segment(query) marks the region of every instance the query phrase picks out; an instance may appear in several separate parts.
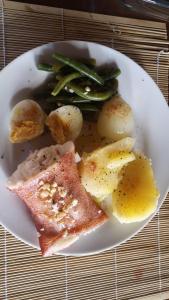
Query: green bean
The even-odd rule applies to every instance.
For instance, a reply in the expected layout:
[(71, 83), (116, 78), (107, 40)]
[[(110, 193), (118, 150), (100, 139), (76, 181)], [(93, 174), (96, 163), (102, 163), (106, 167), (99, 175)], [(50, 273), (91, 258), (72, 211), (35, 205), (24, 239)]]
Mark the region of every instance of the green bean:
[(73, 59), (67, 57), (61, 54), (57, 53), (53, 54), (53, 57), (60, 62), (64, 63), (64, 64), (68, 65), (82, 74), (83, 74), (95, 81), (99, 84), (102, 85), (104, 84), (104, 81), (102, 77), (95, 71), (87, 67), (85, 64), (81, 63), (80, 62)]
[(97, 106), (92, 104), (85, 104), (79, 105), (81, 104), (76, 104), (76, 106), (78, 106), (80, 110), (85, 111), (97, 112), (101, 109)]
[(71, 81), (74, 79), (81, 77), (81, 74), (77, 72), (73, 73), (67, 75), (63, 77), (59, 80), (51, 94), (51, 95), (56, 96), (65, 86), (66, 85)]
[(44, 64), (38, 64), (37, 66), (38, 70), (47, 71), (48, 72), (52, 72), (52, 65), (46, 64), (42, 63)]
[(75, 95), (76, 96), (71, 97), (68, 95), (59, 95), (57, 96), (52, 96), (48, 97), (45, 99), (47, 103), (55, 103), (59, 102), (68, 103), (88, 103), (92, 101), (90, 100), (89, 100), (79, 97)]
[(64, 66), (64, 64), (58, 62), (57, 64), (53, 64), (52, 67), (52, 71), (55, 72), (59, 72)]
[(60, 69), (65, 65), (62, 63), (58, 62), (57, 64), (53, 64), (53, 65), (42, 63), (44, 64), (38, 64), (37, 67), (39, 70), (50, 72), (56, 72), (60, 71)]
[(92, 101), (88, 99), (85, 99), (80, 97), (78, 98), (72, 99), (72, 103), (78, 103), (76, 104), (81, 103), (89, 103)]
[(106, 81), (106, 84), (107, 88), (113, 88), (114, 90), (114, 91), (113, 95), (117, 94), (118, 88), (118, 80), (116, 79), (113, 79)]
[(112, 95), (116, 93), (116, 88), (112, 85), (113, 86), (104, 91), (96, 91), (86, 92), (84, 88), (81, 87), (73, 82), (69, 82), (67, 85), (67, 87), (73, 90), (74, 92), (75, 93), (82, 98), (87, 99), (93, 101), (104, 101), (111, 97)]
[(92, 58), (88, 58), (90, 59), (83, 59), (81, 60), (83, 64), (84, 64), (90, 67), (95, 67), (96, 65), (96, 59)]
[(110, 71), (105, 73), (105, 74), (102, 75), (102, 77), (103, 77), (105, 82), (111, 79), (113, 79), (117, 77), (121, 74), (121, 70), (118, 68), (115, 69)]
[[(60, 74), (56, 74), (56, 77), (55, 77), (58, 81), (62, 79), (63, 77), (64, 76)], [(71, 74), (72, 74), (72, 73), (71, 72)]]

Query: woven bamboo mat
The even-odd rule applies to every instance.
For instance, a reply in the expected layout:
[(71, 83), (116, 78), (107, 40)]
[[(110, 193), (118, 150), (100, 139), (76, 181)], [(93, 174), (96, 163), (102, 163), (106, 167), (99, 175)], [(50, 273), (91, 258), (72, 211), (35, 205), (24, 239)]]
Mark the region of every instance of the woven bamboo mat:
[[(49, 258), (42, 258), (38, 251), (17, 240), (7, 232), (5, 240), (5, 230), (0, 227), (0, 300), (74, 300), (95, 300), (158, 299), (169, 299), (169, 196), (162, 207), (159, 213), (142, 232), (125, 244), (105, 253), (81, 258), (57, 256)], [(123, 52), (143, 66), (153, 78), (157, 80), (157, 66), (159, 64), (158, 83), (167, 101), (168, 97), (168, 82), (169, 56), (163, 52), (168, 50), (167, 32), (165, 24), (161, 23), (92, 14), (26, 4), (18, 4), (14, 2), (6, 1), (3, 7), (1, 0), (0, 13), (0, 67), (25, 51), (42, 44), (58, 40), (69, 39), (76, 39), (93, 41), (107, 45)]]

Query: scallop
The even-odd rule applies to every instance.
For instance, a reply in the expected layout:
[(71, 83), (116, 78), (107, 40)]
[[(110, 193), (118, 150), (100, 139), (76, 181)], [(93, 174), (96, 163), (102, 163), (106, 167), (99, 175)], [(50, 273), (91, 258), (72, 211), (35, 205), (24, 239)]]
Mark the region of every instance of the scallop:
[(51, 134), (53, 138), (57, 143), (62, 144), (66, 142), (71, 140), (74, 141), (79, 135), (81, 131), (83, 123), (83, 117), (81, 112), (79, 108), (75, 106), (70, 105), (66, 105), (58, 108), (50, 113), (48, 117), (47, 116), (46, 124), (51, 132)]
[(106, 102), (103, 107), (98, 118), (97, 127), (99, 135), (102, 137), (108, 138), (113, 140), (116, 141), (128, 136), (132, 136), (134, 129), (134, 120), (132, 110), (130, 106), (119, 96), (114, 96), (111, 100)]
[(45, 114), (39, 105), (39, 104), (34, 101), (29, 99), (26, 99), (16, 104), (12, 110), (10, 120), (10, 129), (9, 138), (12, 143), (20, 143), (25, 142), (29, 140), (31, 140), (42, 134), (44, 130), (45, 120)]

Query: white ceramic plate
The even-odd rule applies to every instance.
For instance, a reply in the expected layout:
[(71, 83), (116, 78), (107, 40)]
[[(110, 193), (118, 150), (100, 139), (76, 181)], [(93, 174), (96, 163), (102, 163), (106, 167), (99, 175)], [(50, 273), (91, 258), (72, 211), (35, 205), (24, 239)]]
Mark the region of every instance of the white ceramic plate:
[[(4, 156), (0, 161), (0, 190), (1, 194), (0, 199), (0, 222), (13, 234), (18, 238), (34, 247), (38, 247), (38, 241), (36, 231), (29, 214), (23, 202), (6, 189), (6, 180), (16, 168), (18, 164), (25, 158), (30, 150), (42, 147), (50, 142), (45, 137), (20, 145), (12, 145), (8, 140), (8, 127), (11, 108), (18, 102), (25, 98), (29, 97), (34, 89), (43, 84), (48, 75), (46, 72), (38, 71), (36, 67), (37, 62), (44, 62), (48, 60), (53, 52), (57, 51), (76, 58), (85, 57), (92, 57), (96, 58), (98, 65), (110, 65), (116, 63), (121, 70), (121, 74), (118, 78), (119, 82), (119, 91), (121, 95), (131, 106), (133, 110), (136, 122), (137, 132), (137, 142), (146, 155), (152, 159), (155, 176), (161, 196), (159, 200), (158, 209), (163, 201), (167, 192), (169, 181), (169, 136), (168, 132), (169, 124), (169, 111), (165, 99), (157, 86), (147, 73), (138, 65), (126, 56), (119, 52), (99, 44), (77, 41), (66, 41), (48, 44), (34, 49), (22, 55), (9, 64), (0, 74), (0, 118), (1, 122), (0, 137), (0, 156)], [(114, 219), (92, 233), (82, 237), (70, 247), (59, 253), (67, 255), (85, 255), (97, 253), (111, 248), (129, 239), (144, 227), (150, 220), (152, 216), (143, 222), (126, 225), (122, 225)]]

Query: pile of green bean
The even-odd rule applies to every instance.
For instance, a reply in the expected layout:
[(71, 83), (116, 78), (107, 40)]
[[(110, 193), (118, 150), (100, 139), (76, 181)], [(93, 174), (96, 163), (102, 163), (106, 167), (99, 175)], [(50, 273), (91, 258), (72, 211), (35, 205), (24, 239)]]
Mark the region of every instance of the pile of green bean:
[(61, 106), (70, 104), (78, 106), (82, 111), (89, 111), (96, 112), (102, 108), (103, 102), (109, 99), (117, 93), (118, 87), (118, 82), (116, 78), (121, 72), (119, 68), (114, 68), (107, 70), (106, 69), (98, 71), (96, 69), (96, 59), (83, 60), (83, 62), (67, 57), (59, 53), (53, 54), (53, 59), (57, 62), (53, 64), (38, 64), (38, 69), (44, 71), (53, 73), (53, 75), (47, 85), (47, 89), (43, 93), (43, 107), (48, 113), (52, 110), (57, 108)]

